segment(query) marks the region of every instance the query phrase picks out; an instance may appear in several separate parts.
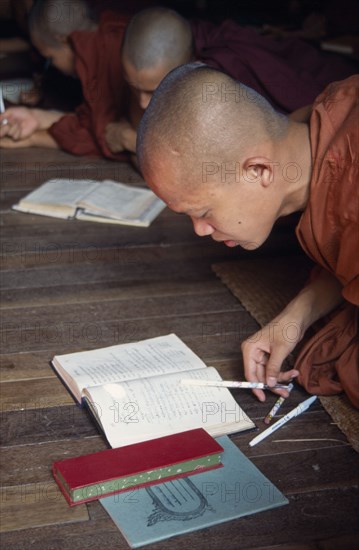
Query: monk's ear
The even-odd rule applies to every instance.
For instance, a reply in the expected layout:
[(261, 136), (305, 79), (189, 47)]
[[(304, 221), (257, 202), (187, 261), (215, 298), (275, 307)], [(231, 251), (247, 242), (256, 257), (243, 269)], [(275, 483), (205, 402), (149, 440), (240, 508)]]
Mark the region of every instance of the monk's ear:
[(260, 183), (263, 187), (267, 187), (273, 182), (274, 178), (274, 170), (277, 163), (275, 163), (269, 159), (265, 157), (252, 157), (245, 160), (243, 164), (243, 179), (250, 183)]

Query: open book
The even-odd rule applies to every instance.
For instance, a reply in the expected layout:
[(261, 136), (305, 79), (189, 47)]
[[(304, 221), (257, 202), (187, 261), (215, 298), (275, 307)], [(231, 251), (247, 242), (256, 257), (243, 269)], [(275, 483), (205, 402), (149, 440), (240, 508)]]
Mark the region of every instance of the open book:
[(183, 378), (189, 378), (209, 380), (222, 380), (215, 368), (209, 367), (174, 334), (171, 334), (138, 342), (113, 346), (105, 348), (53, 357), (52, 365), (79, 403), (85, 400), (94, 415), (112, 447), (118, 447), (201, 427), (213, 436), (238, 432), (254, 428), (254, 424), (239, 406), (227, 388), (203, 386), (188, 386), (180, 383)]
[(48, 181), (22, 199), (12, 208), (18, 211), (66, 219), (73, 218), (81, 220), (101, 222), (148, 227), (155, 218), (163, 209), (166, 205), (150, 190), (109, 180), (102, 181), (84, 180), (53, 179)]

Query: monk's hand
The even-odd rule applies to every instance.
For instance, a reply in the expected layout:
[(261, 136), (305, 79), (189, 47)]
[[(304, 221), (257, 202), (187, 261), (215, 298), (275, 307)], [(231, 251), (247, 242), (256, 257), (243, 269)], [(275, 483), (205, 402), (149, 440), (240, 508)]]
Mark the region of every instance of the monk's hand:
[(35, 131), (39, 129), (40, 124), (38, 119), (34, 113), (33, 110), (25, 107), (13, 107), (8, 109), (2, 114), (0, 116), (0, 138), (9, 138), (14, 141), (18, 141), (23, 140), (31, 136)]
[(108, 146), (112, 153), (117, 153), (125, 151), (136, 152), (136, 132), (132, 126), (129, 122), (125, 120), (121, 120), (121, 121), (108, 124), (105, 131), (105, 136)]
[[(281, 373), (281, 367), (283, 362), (303, 336), (306, 330), (315, 322), (330, 312), (343, 302), (342, 285), (332, 274), (323, 269), (318, 268), (311, 276), (311, 280), (302, 290), (273, 321), (264, 327), (255, 334), (242, 343), (245, 375), (248, 381), (255, 382), (263, 382), (273, 387), (276, 383), (286, 382), (299, 375), (299, 371), (294, 369)], [(252, 390), (261, 401), (265, 400), (264, 392), (260, 390)], [(287, 390), (274, 390), (278, 394), (287, 397)]]
[[(289, 318), (284, 315), (276, 318), (242, 343), (242, 347), (245, 375), (246, 379), (251, 382), (262, 382), (267, 384), (272, 387), (279, 383), (288, 383), (291, 379), (296, 377), (299, 373), (295, 368), (285, 372), (281, 371), (282, 364), (301, 338), (302, 334), (301, 328), (294, 319)], [(253, 390), (253, 393), (257, 396), (260, 401), (265, 401), (265, 393), (261, 390)], [(274, 392), (284, 397), (288, 397), (288, 391), (283, 389), (273, 389)]]

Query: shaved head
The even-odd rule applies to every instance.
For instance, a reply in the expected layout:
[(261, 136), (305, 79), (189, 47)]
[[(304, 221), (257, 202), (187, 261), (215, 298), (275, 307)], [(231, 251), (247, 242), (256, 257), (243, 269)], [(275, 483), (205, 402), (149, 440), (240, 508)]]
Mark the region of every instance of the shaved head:
[(193, 38), (190, 24), (184, 18), (174, 11), (166, 8), (157, 7), (144, 10), (134, 16), (127, 27), (123, 45), (123, 57), (138, 71), (160, 65), (168, 68), (169, 70), (179, 65), (189, 62), (193, 56)]
[(41, 39), (42, 43), (55, 47), (59, 44), (59, 37), (67, 37), (74, 31), (86, 30), (92, 28), (95, 23), (93, 14), (86, 0), (47, 0), (37, 0), (30, 11), (29, 18), (29, 25), (31, 36), (35, 35)]
[(141, 170), (147, 180), (151, 180), (156, 172), (156, 162), (160, 159), (164, 164), (167, 160), (177, 165), (185, 180), (187, 172), (199, 171), (204, 162), (241, 161), (248, 152), (262, 143), (280, 140), (286, 135), (288, 126), (287, 118), (275, 111), (265, 99), (253, 90), (243, 85), (221, 72), (198, 63), (192, 63), (177, 68), (168, 74), (156, 91), (143, 117), (138, 131), (137, 144), (137, 154)]

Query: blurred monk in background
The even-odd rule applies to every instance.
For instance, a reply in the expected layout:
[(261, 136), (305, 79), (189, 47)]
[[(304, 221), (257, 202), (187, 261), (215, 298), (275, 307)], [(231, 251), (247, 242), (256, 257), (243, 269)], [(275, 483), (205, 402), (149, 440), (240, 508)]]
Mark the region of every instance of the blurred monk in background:
[(128, 156), (113, 154), (106, 144), (105, 129), (108, 123), (119, 118), (128, 101), (125, 97), (125, 83), (122, 75), (120, 54), (122, 41), (128, 17), (117, 13), (105, 12), (97, 22), (88, 3), (84, 0), (37, 0), (30, 12), (28, 21), (31, 41), (43, 57), (49, 59), (54, 66), (64, 73), (80, 79), (82, 84), (83, 102), (74, 112), (68, 113), (21, 107), (10, 108), (0, 117), (0, 121), (6, 119), (8, 123), (0, 127), (1, 147), (28, 147), (34, 146), (59, 148), (77, 155), (98, 155), (121, 160)]

